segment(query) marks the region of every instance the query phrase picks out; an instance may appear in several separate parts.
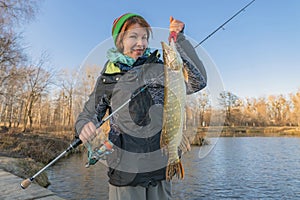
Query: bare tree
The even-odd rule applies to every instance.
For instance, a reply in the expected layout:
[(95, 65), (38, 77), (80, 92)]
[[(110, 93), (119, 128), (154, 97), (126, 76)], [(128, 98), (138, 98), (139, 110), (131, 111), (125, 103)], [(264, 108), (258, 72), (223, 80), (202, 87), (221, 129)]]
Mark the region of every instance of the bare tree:
[(225, 112), (225, 124), (233, 126), (235, 121), (233, 117), (234, 116), (233, 114), (238, 112), (241, 104), (242, 103), (239, 97), (230, 92), (225, 91), (221, 93), (220, 94), (220, 105), (224, 108)]
[(6, 28), (7, 30), (10, 27), (18, 25), (21, 23), (28, 22), (33, 19), (38, 11), (39, 1), (31, 0), (0, 0), (0, 24)]
[(282, 95), (277, 96), (271, 95), (268, 98), (268, 102), (270, 115), (271, 121), (272, 122), (277, 125), (282, 125), (286, 124), (287, 120), (287, 113), (289, 113), (290, 108), (289, 103), (286, 98)]
[(0, 89), (1, 109), (1, 116), (0, 120), (5, 123), (8, 122), (8, 126), (11, 128), (13, 121), (17, 127), (21, 119), (21, 112), (23, 104), (22, 98), (21, 98), (24, 81), (24, 70), (21, 65), (26, 61), (26, 56), (23, 50), (22, 44), (21, 42), (22, 38), (21, 34), (16, 32), (16, 29), (28, 22), (34, 19), (35, 16), (38, 11), (39, 2), (34, 0), (0, 0)]
[(75, 98), (74, 92), (75, 90), (75, 86), (77, 79), (77, 75), (76, 71), (71, 71), (66, 69), (62, 71), (63, 72), (59, 75), (58, 86), (59, 90), (56, 92), (58, 93), (55, 102), (55, 116), (54, 121), (55, 119), (55, 124), (61, 126), (69, 128), (73, 125), (74, 121), (74, 113), (73, 115), (74, 109), (73, 110)]
[(210, 107), (209, 94), (206, 92), (202, 92), (204, 93), (199, 93), (197, 100), (198, 104), (197, 102), (198, 107), (198, 111), (197, 113), (199, 117), (199, 122), (201, 126), (204, 126), (210, 123), (207, 121), (205, 121), (205, 114), (206, 114), (209, 107)]
[(243, 104), (242, 109), (242, 114), (241, 125), (245, 125), (247, 126), (251, 125), (255, 125), (255, 123), (254, 121), (256, 109), (254, 105), (255, 99), (247, 98), (246, 98)]
[(292, 104), (292, 111), (293, 109), (292, 116), (292, 120), (291, 120), (295, 125), (300, 126), (300, 89), (299, 91), (295, 93), (297, 94), (291, 94), (290, 96)]
[[(0, 33), (0, 88), (2, 88), (6, 81), (10, 78), (15, 74), (19, 72), (15, 71), (13, 73), (9, 72), (14, 69), (12, 68), (15, 67), (25, 60), (25, 55), (23, 55), (22, 50), (19, 45), (18, 42), (18, 36), (13, 35), (10, 33)], [(0, 91), (0, 95), (3, 95), (2, 91), (1, 93)]]
[(265, 98), (260, 98), (256, 100), (255, 99), (254, 105), (256, 112), (256, 123), (261, 126), (267, 126), (265, 125), (269, 124), (269, 120), (268, 107), (267, 102)]
[(74, 120), (78, 116), (81, 111), (82, 111), (84, 103), (92, 92), (95, 86), (96, 81), (101, 71), (101, 67), (99, 66), (93, 65), (91, 66), (84, 66), (80, 71), (75, 74), (77, 75), (73, 78), (77, 80), (73, 83), (75, 83), (74, 94), (74, 99), (73, 103), (74, 107)]
[(9, 127), (11, 127), (13, 122), (17, 127), (19, 123), (20, 109), (18, 108), (22, 107), (22, 105), (23, 85), (25, 84), (26, 71), (25, 69), (21, 67), (17, 68), (18, 67), (13, 66), (9, 72), (9, 73), (6, 80), (3, 85), (1, 92), (2, 92), (2, 98), (3, 100), (1, 102), (2, 106), (1, 115), (0, 121), (5, 123), (9, 121)]
[(26, 131), (28, 120), (29, 120), (30, 129), (32, 129), (33, 121), (33, 107), (37, 101), (38, 100), (42, 97), (43, 92), (46, 92), (49, 87), (54, 83), (54, 78), (55, 74), (52, 70), (47, 70), (45, 66), (47, 59), (44, 53), (41, 57), (36, 65), (31, 65), (28, 69), (27, 81), (26, 90), (26, 101), (25, 105), (24, 122), (24, 131)]
[(23, 52), (23, 49), (20, 44), (21, 35), (16, 33), (14, 29), (19, 25), (24, 22), (28, 22), (33, 19), (35, 15), (38, 10), (38, 4), (36, 1), (28, 0), (0, 0), (0, 89), (4, 83), (10, 76), (11, 66), (18, 66), (20, 62), (24, 61), (25, 57), (26, 57)]

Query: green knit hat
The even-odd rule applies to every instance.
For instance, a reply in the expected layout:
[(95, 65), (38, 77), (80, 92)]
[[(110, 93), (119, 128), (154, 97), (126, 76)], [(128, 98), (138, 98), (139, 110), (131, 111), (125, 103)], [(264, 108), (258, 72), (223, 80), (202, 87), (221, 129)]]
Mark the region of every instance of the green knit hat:
[(124, 14), (118, 18), (114, 20), (112, 30), (112, 34), (115, 44), (116, 42), (116, 40), (119, 33), (126, 20), (132, 17), (137, 16), (142, 18), (141, 16), (136, 14), (131, 13), (127, 13), (125, 14)]

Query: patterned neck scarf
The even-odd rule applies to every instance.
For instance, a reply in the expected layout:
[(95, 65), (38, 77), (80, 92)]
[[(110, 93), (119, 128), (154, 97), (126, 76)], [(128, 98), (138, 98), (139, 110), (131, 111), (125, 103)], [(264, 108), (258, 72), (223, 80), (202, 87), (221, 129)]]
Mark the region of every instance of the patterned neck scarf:
[[(110, 62), (115, 63), (119, 63), (124, 64), (130, 67), (132, 67), (136, 60), (128, 56), (123, 54), (120, 52), (115, 48), (112, 48), (107, 51), (107, 58), (108, 58)], [(151, 48), (146, 48), (146, 49), (143, 55), (144, 56), (148, 57), (151, 54), (150, 49)]]

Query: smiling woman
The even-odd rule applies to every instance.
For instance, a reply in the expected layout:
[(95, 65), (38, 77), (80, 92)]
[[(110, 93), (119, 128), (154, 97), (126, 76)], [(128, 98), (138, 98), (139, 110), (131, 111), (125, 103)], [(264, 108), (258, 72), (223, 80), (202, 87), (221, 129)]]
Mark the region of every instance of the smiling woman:
[[(115, 20), (113, 25), (112, 32), (115, 44), (118, 50), (124, 54), (135, 59), (143, 54), (145, 50), (148, 46), (148, 42), (151, 32), (151, 28), (147, 21), (145, 19), (138, 15), (130, 13), (128, 13), (121, 16)], [(135, 55), (134, 50), (137, 54), (141, 54), (139, 56)], [(124, 49), (125, 46), (128, 49)]]
[[(87, 101), (83, 110), (79, 115), (75, 124), (77, 136), (86, 146), (90, 155), (97, 151), (97, 147), (106, 140), (112, 141), (114, 150), (106, 159), (108, 167), (109, 185), (109, 199), (171, 199), (171, 179), (176, 173), (167, 173), (169, 164), (167, 157), (171, 155), (161, 155), (161, 144), (163, 120), (163, 111), (168, 94), (164, 89), (164, 83), (168, 82), (164, 75), (166, 67), (171, 62), (162, 61), (157, 49), (152, 52), (148, 46), (148, 41), (152, 32), (150, 26), (143, 17), (132, 13), (126, 13), (114, 21), (112, 31), (115, 47), (108, 49), (107, 54), (108, 60), (97, 81), (94, 90)], [(180, 94), (183, 96), (197, 92), (204, 88), (207, 80), (206, 71), (202, 62), (198, 57), (193, 47), (183, 34), (184, 23), (171, 17), (170, 22), (169, 34), (172, 38), (173, 52), (180, 52), (171, 58), (184, 61), (180, 63), (181, 72), (185, 69), (187, 78), (181, 81), (185, 90)], [(110, 128), (107, 138), (101, 128), (96, 130), (99, 122), (106, 121), (105, 115), (109, 110)], [(172, 153), (178, 153), (179, 144), (175, 143)], [(171, 139), (165, 139), (165, 144), (169, 144)], [(176, 159), (177, 165), (179, 159), (178, 155)], [(179, 131), (178, 135), (183, 133)]]
[[(150, 50), (148, 47), (148, 41), (152, 32), (151, 27), (145, 19), (138, 15), (130, 13), (127, 13), (114, 20), (112, 31), (112, 35), (115, 43), (116, 48), (112, 48), (108, 50), (108, 57), (110, 61), (114, 63), (118, 62), (119, 63), (123, 63), (131, 67), (138, 57), (143, 56), (150, 56)], [(124, 65), (121, 66), (124, 67)]]

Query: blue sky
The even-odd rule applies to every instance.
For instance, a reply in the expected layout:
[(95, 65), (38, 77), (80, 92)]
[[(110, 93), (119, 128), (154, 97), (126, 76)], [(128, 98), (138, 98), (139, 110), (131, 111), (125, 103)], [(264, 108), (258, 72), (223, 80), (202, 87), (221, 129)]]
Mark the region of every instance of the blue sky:
[[(54, 68), (78, 68), (92, 49), (105, 40), (111, 37), (111, 28), (113, 20), (124, 13), (131, 12), (142, 15), (154, 27), (168, 28), (170, 16), (184, 21), (186, 25), (185, 34), (199, 42), (249, 2), (251, 0), (208, 0), (188, 1), (154, 0), (150, 1), (118, 0), (103, 1), (97, 0), (45, 0), (41, 5), (41, 11), (36, 15), (36, 20), (22, 27), (25, 42), (29, 48), (29, 52), (35, 58), (43, 51), (48, 51)], [(224, 84), (225, 89), (241, 97), (261, 97), (273, 94), (282, 94), (286, 95), (297, 92), (300, 87), (300, 36), (300, 0), (256, 0), (252, 5), (226, 25), (224, 30), (219, 31), (206, 41), (202, 45), (216, 65)]]

